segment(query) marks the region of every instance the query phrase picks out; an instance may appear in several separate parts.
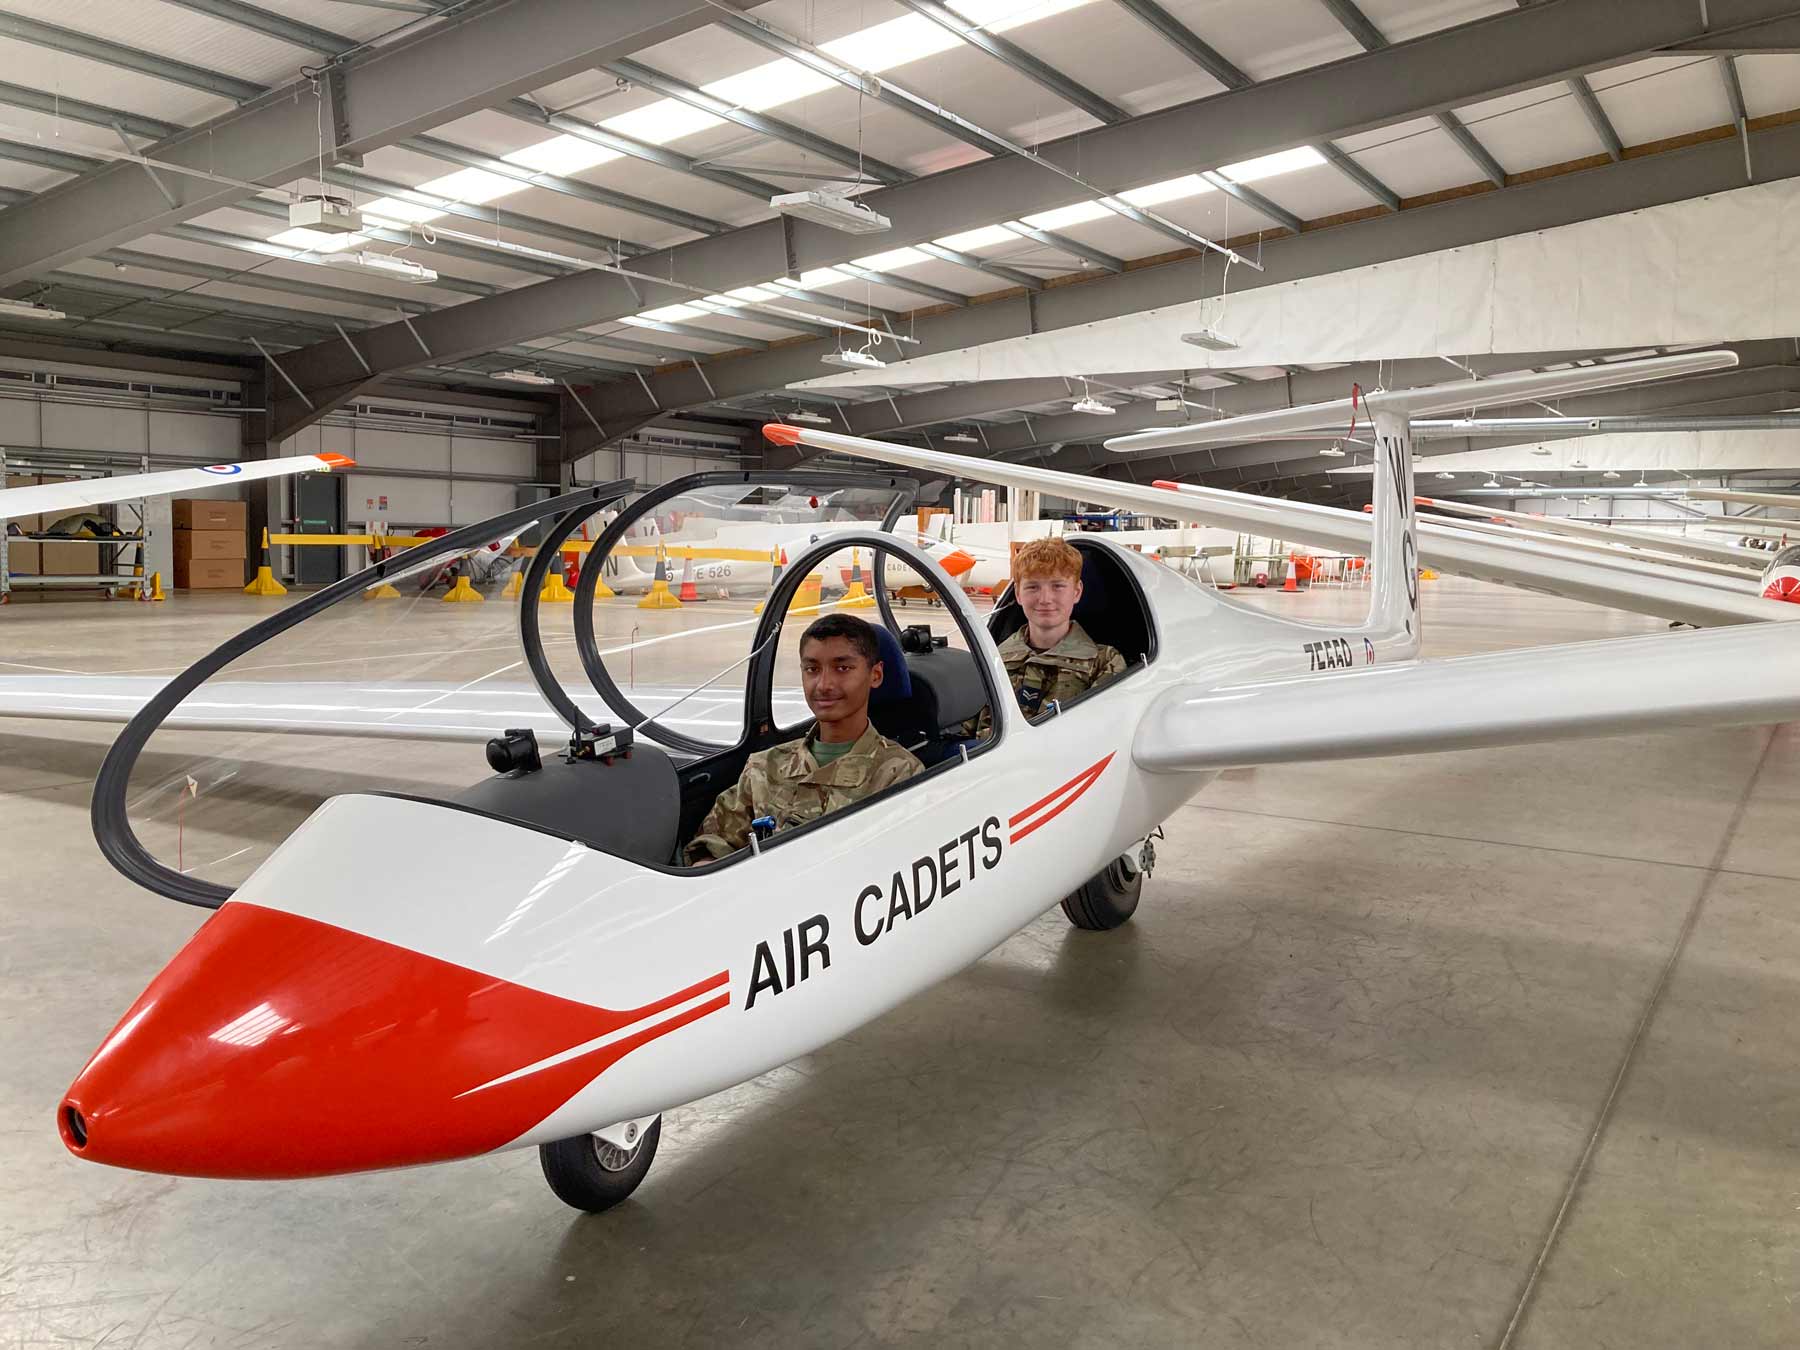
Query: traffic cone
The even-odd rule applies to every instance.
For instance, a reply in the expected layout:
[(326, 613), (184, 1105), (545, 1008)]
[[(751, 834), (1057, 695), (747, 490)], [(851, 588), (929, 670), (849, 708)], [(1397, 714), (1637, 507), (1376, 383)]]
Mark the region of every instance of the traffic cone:
[(595, 584), (593, 595), (595, 599), (605, 599), (616, 598), (616, 592), (606, 584), (603, 562), (596, 561), (590, 553), (589, 560), (589, 565), (597, 568)]
[(692, 560), (691, 556), (685, 560), (682, 578), (677, 598), (682, 603), (696, 602), (701, 601), (701, 597), (692, 578)]
[(858, 551), (853, 549), (850, 577), (846, 592), (838, 602), (840, 608), (870, 608), (875, 606), (875, 599), (867, 592), (860, 564), (860, 556)]
[(798, 589), (790, 613), (808, 613), (815, 612), (822, 607), (822, 580), (818, 572), (812, 572), (805, 578)]
[(162, 585), (160, 571), (151, 572), (148, 593), (142, 597), (148, 601), (157, 602), (165, 601), (166, 597)]
[(1298, 591), (1297, 577), (1298, 567), (1296, 559), (1290, 554), (1289, 563), (1281, 589), (1285, 593), (1293, 593)]
[(273, 577), (270, 558), (269, 532), (266, 527), (262, 530), (261, 551), (261, 560), (255, 577), (244, 589), (245, 594), (269, 597), (279, 596), (287, 593), (287, 589)]
[(501, 593), (501, 599), (516, 600), (523, 594), (523, 568), (515, 568)]
[(468, 576), (457, 568), (453, 574), (453, 581), (449, 590), (443, 598), (443, 603), (482, 603), (485, 599), (471, 587)]
[(400, 598), (400, 592), (392, 585), (384, 581), (365, 591), (363, 599), (368, 600), (377, 600), (396, 599)]
[[(769, 587), (771, 594), (779, 583), (786, 565), (785, 549), (777, 548), (771, 552), (771, 560), (773, 564), (772, 573)], [(766, 601), (758, 601), (754, 608), (754, 613), (761, 614), (764, 610)]]
[(561, 572), (552, 566), (548, 571), (539, 595), (540, 603), (573, 603), (575, 597), (565, 581)]
[(659, 549), (651, 588), (638, 602), (638, 607), (648, 609), (667, 609), (680, 607), (680, 600), (669, 588), (668, 575), (665, 556)]

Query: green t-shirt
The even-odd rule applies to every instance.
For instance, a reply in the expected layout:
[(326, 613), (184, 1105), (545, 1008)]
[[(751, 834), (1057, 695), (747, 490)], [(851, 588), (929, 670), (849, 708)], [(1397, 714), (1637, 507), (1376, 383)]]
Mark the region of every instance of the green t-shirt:
[(849, 751), (856, 742), (852, 741), (833, 743), (822, 742), (815, 736), (809, 739), (808, 749), (820, 767), (829, 765)]

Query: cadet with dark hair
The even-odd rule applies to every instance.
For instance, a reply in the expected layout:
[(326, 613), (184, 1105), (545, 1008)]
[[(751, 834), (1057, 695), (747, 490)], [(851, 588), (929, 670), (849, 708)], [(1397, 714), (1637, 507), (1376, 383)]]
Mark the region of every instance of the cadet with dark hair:
[(869, 697), (885, 676), (877, 634), (868, 623), (851, 615), (835, 614), (817, 619), (803, 633), (799, 646), (803, 691), (817, 724), (805, 739), (778, 745), (750, 756), (737, 783), (719, 795), (687, 850), (688, 861), (701, 866), (747, 847), (755, 821), (767, 818), (776, 830), (791, 828), (848, 806), (922, 771), (922, 764), (906, 749), (880, 735), (868, 717)]

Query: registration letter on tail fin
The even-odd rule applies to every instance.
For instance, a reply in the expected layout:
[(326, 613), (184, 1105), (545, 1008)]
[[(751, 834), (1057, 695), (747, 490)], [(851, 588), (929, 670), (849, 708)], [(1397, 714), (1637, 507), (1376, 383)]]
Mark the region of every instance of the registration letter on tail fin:
[(1410, 425), (1407, 415), (1383, 411), (1375, 415), (1376, 462), (1373, 487), (1372, 596), (1366, 632), (1378, 646), (1382, 660), (1408, 660), (1418, 655), (1420, 641), (1418, 560)]

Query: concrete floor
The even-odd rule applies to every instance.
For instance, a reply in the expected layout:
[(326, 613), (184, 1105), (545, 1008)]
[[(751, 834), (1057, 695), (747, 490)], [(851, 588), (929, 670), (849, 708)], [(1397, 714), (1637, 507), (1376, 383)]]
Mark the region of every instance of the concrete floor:
[[(156, 1178), (82, 1165), (63, 1152), (51, 1116), (59, 1094), (119, 1014), (203, 916), (134, 891), (101, 861), (87, 828), (88, 790), (110, 734), (100, 726), (10, 723), (0, 737), (0, 1347), (684, 1345), (726, 1346), (1769, 1347), (1800, 1344), (1800, 921), (1800, 733), (1771, 727), (1232, 773), (1174, 816), (1138, 918), (1116, 934), (1077, 933), (1054, 910), (962, 974), (822, 1053), (668, 1116), (658, 1162), (633, 1201), (603, 1218), (581, 1218), (550, 1196), (531, 1151), (410, 1172), (306, 1183), (256, 1185)], [(233, 596), (175, 599), (159, 608), (77, 602), (0, 610), (0, 668), (153, 669), (269, 611)], [(1448, 580), (1425, 587), (1427, 652), (1441, 654), (1658, 628), (1649, 620)], [(1251, 597), (1309, 618), (1339, 615), (1361, 598), (1325, 592)]]

